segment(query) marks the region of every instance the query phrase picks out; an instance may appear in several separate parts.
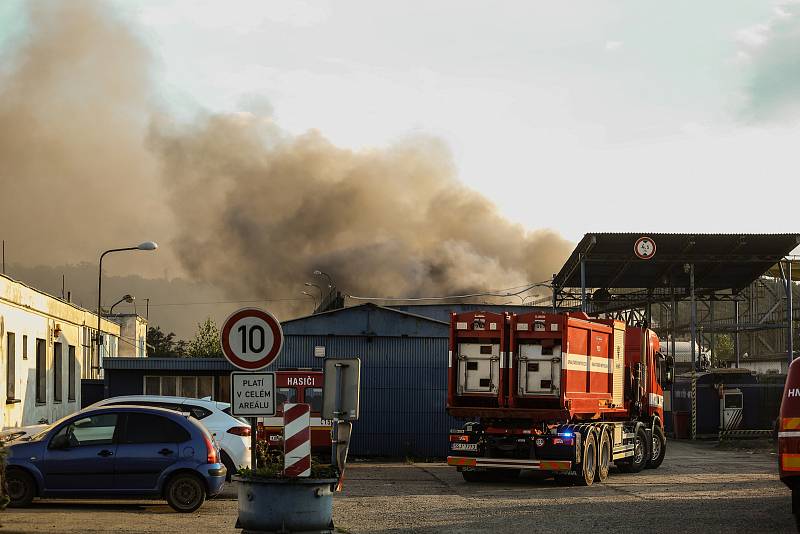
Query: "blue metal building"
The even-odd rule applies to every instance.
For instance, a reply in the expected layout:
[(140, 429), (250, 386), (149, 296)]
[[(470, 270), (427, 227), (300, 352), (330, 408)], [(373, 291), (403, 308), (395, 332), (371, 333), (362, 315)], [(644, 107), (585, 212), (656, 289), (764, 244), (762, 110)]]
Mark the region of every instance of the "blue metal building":
[[(354, 425), (350, 454), (359, 455), (403, 457), (444, 457), (448, 452), (448, 429), (461, 426), (461, 421), (447, 415), (445, 411), (447, 390), (448, 323), (419, 315), (371, 304), (364, 304), (283, 322), (285, 344), (276, 368), (322, 368), (322, 360), (315, 356), (315, 347), (323, 347), (327, 357), (358, 356), (362, 362), (361, 417)], [(198, 376), (197, 383), (201, 383), (201, 376), (213, 376), (215, 396), (224, 401), (225, 377), (233, 368), (223, 359), (140, 359), (114, 358), (105, 360), (105, 396), (144, 393), (145, 375), (154, 380), (156, 375)]]

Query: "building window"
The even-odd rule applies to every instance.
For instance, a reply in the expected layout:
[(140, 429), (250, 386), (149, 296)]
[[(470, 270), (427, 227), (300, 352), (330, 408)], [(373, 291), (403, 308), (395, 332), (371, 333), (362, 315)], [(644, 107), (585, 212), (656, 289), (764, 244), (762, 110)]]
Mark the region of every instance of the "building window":
[(217, 378), (214, 397), (213, 395), (214, 400), (230, 403), (231, 402), (230, 387), (230, 375), (226, 374), (224, 375), (220, 375), (215, 378)]
[(193, 377), (181, 377), (181, 387), (180, 396), (185, 397), (193, 398), (197, 398), (197, 377), (191, 376)]
[(194, 398), (214, 397), (214, 383), (213, 376), (171, 376), (144, 376), (143, 391), (145, 395), (177, 396), (181, 397)]
[(7, 367), (6, 396), (7, 402), (15, 402), (15, 383), (16, 379), (15, 366), (16, 361), (15, 350), (15, 333), (7, 332)]
[(92, 331), (87, 327), (83, 327), (83, 332), (81, 344), (82, 346), (82, 362), (81, 377), (86, 379), (91, 378), (92, 369), (91, 365), (92, 349)]
[(144, 395), (161, 395), (161, 389), (160, 391), (161, 384), (160, 377), (146, 376), (144, 383)]
[(27, 335), (23, 335), (22, 346), (22, 359), (27, 361), (28, 357), (28, 337)]
[(177, 396), (177, 377), (173, 376), (162, 376), (161, 379), (161, 395), (170, 396)]
[(46, 344), (45, 340), (36, 338), (36, 345), (36, 404), (45, 404), (47, 400), (46, 389), (47, 364), (46, 351)]
[(63, 358), (62, 343), (58, 342), (54, 342), (54, 369), (53, 367), (54, 382), (53, 399), (55, 403), (59, 403), (62, 401), (63, 387)]
[(68, 401), (76, 401), (76, 375), (77, 377), (76, 369), (77, 365), (76, 356), (76, 347), (72, 345), (69, 345), (68, 350)]
[(197, 378), (198, 382), (198, 389), (197, 394), (198, 398), (202, 398), (209, 397), (213, 398), (213, 376), (200, 376)]

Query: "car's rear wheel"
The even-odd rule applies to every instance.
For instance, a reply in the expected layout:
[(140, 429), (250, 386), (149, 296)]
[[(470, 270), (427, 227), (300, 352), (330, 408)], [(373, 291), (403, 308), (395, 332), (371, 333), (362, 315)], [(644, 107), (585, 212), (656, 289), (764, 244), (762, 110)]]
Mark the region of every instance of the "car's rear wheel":
[(22, 507), (30, 505), (36, 494), (36, 486), (33, 477), (29, 474), (19, 469), (8, 469), (6, 478), (8, 494), (10, 501), (8, 506), (15, 507)]
[(204, 502), (206, 495), (206, 491), (204, 483), (195, 475), (187, 473), (179, 473), (169, 480), (166, 489), (165, 496), (168, 503), (176, 512), (188, 513), (197, 510)]

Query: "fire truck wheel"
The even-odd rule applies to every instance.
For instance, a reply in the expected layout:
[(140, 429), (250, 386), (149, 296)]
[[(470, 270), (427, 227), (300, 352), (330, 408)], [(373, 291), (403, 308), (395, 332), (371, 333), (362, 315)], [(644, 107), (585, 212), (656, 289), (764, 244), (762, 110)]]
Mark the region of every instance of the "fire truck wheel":
[(664, 459), (666, 451), (666, 440), (662, 427), (656, 426), (653, 433), (650, 459), (647, 464), (647, 468), (657, 469), (660, 466)]
[(589, 432), (585, 437), (583, 444), (581, 468), (576, 481), (578, 485), (585, 486), (591, 485), (594, 481), (597, 469), (598, 462), (597, 445), (596, 437), (594, 432)]
[(601, 431), (598, 447), (598, 457), (595, 481), (601, 482), (605, 481), (608, 477), (612, 454), (611, 453), (611, 441), (608, 432), (604, 431)]
[(644, 469), (651, 455), (651, 444), (644, 426), (639, 425), (636, 431), (634, 441), (634, 455), (616, 463), (621, 472), (632, 473), (637, 473)]

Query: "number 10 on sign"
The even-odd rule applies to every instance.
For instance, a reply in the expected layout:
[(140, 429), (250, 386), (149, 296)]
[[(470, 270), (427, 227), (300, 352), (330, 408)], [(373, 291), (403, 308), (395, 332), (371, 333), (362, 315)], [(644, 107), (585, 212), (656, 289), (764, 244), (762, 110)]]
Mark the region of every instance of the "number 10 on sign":
[(260, 370), (274, 362), (278, 356), (283, 344), (283, 336), (280, 324), (274, 316), (263, 310), (252, 308), (245, 308), (232, 313), (225, 322), (221, 332), (221, 343), (224, 355), (232, 364), (240, 369), (250, 371)]

